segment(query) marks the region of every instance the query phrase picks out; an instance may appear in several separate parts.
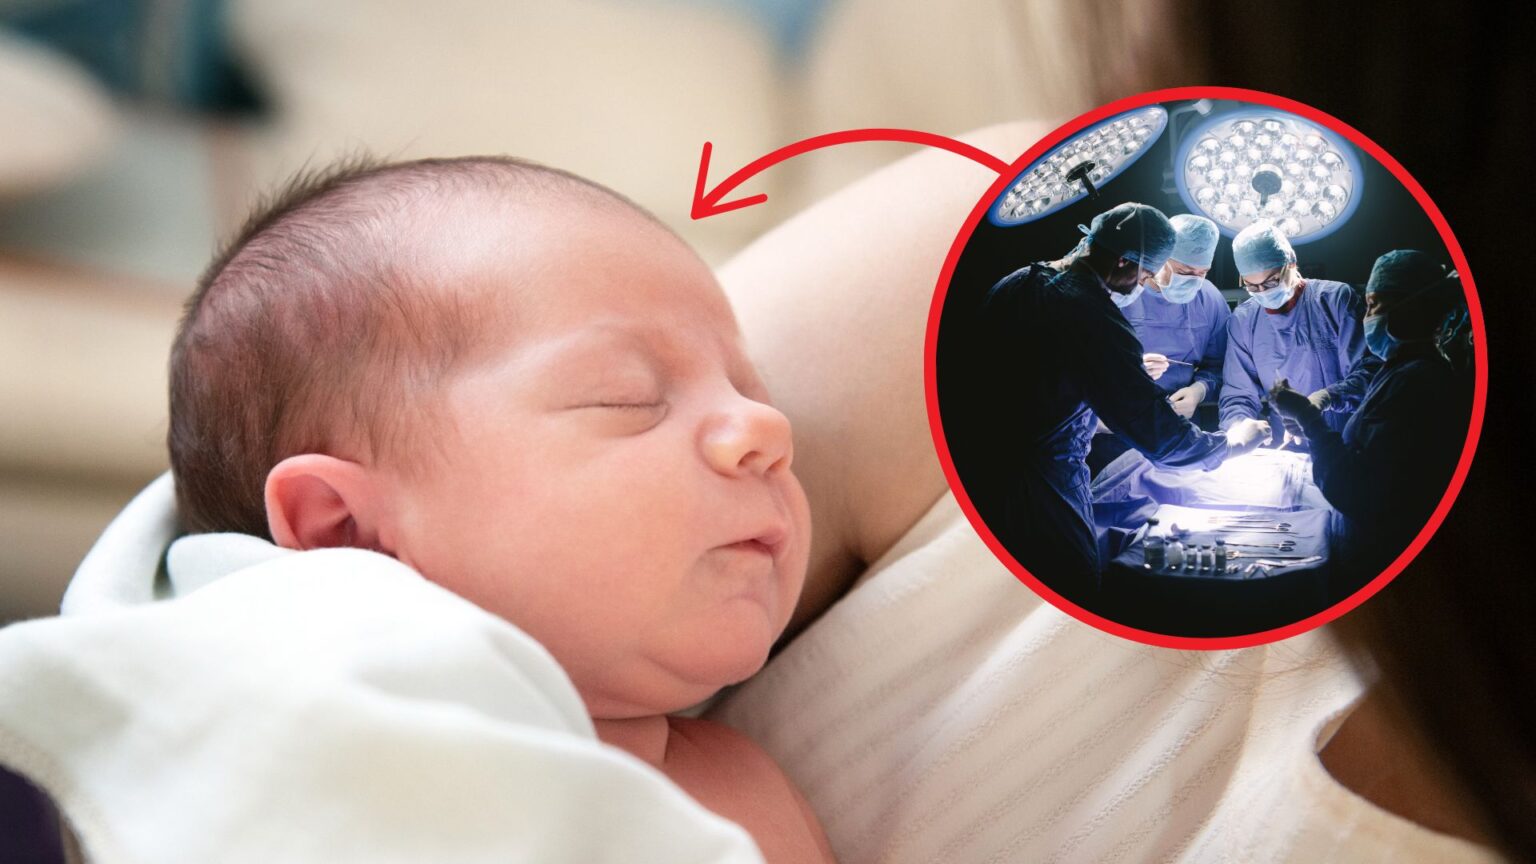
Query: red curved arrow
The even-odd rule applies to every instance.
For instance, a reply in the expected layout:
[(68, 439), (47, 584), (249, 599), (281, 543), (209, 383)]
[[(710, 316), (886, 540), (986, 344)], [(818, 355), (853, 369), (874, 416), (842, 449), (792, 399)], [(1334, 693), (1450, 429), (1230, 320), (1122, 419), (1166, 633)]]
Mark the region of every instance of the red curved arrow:
[(767, 200), (767, 194), (759, 194), (721, 204), (722, 198), (752, 176), (780, 162), (810, 151), (839, 144), (866, 141), (890, 141), (911, 143), (941, 148), (973, 160), (1001, 174), (1009, 170), (1009, 163), (971, 145), (936, 134), (912, 130), (884, 128), (850, 130), (820, 135), (783, 147), (759, 158), (732, 174), (708, 193), (704, 192), (712, 148), (712, 142), (704, 142), (691, 211), (692, 219), (697, 220), (761, 203)]

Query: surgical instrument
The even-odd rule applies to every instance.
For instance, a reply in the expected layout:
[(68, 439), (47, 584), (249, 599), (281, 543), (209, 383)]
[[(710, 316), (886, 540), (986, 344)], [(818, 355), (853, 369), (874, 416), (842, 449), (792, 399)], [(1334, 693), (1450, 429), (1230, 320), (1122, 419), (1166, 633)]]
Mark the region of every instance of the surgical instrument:
[(1234, 542), (1226, 543), (1227, 546), (1254, 549), (1266, 548), (1284, 551), (1290, 551), (1295, 548), (1296, 544), (1294, 540), (1285, 540), (1278, 543), (1248, 543)]
[(1292, 527), (1292, 523), (1279, 521), (1274, 517), (1224, 517), (1212, 516), (1208, 521), (1213, 524), (1228, 525), (1256, 525), (1286, 528)]
[(1295, 550), (1280, 550), (1276, 552), (1248, 551), (1234, 550), (1228, 554), (1230, 558), (1266, 559), (1271, 560), (1302, 560), (1322, 556), (1310, 555), (1292, 555), (1287, 553)]
[(1256, 559), (1246, 568), (1245, 573), (1257, 568), (1270, 569), (1288, 568), (1323, 562), (1323, 556), (1307, 556), (1300, 558), (1285, 559), (1273, 558)]

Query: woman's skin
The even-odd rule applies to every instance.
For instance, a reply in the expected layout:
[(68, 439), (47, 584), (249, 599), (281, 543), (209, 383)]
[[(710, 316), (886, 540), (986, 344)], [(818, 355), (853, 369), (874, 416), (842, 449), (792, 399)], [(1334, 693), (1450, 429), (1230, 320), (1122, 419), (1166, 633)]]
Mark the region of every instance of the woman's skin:
[[(999, 175), (974, 162), (943, 151), (924, 151), (895, 163), (819, 202), (757, 240), (720, 270), (719, 277), (736, 310), (749, 352), (777, 405), (794, 425), (796, 470), (810, 501), (813, 526), (811, 556), (805, 587), (785, 636), (793, 636), (846, 592), (860, 572), (890, 548), (936, 501), (947, 487), (930, 436), (923, 389), (923, 349), (928, 312), (944, 261), (966, 217)], [(1054, 126), (1038, 121), (992, 126), (962, 139), (1011, 163)]]

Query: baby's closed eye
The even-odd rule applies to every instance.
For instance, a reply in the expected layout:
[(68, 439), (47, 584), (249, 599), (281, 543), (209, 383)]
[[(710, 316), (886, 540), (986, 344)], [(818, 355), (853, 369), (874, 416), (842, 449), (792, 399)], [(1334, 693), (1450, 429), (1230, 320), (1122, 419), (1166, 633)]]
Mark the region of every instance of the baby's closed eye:
[(605, 370), (603, 374), (594, 376), (580, 386), (569, 388), (563, 401), (568, 409), (594, 409), (632, 411), (653, 411), (665, 406), (667, 397), (666, 388), (656, 375), (648, 374), (634, 374), (623, 371), (616, 372)]
[(606, 375), (601, 379), (590, 382), (589, 386), (574, 388), (569, 391), (565, 401), (568, 408), (575, 409), (653, 410), (665, 406), (667, 397), (666, 388), (652, 375)]
[(651, 401), (639, 400), (603, 400), (595, 402), (573, 406), (579, 408), (598, 408), (628, 410), (656, 410), (665, 406), (665, 402), (658, 400)]
[(612, 395), (608, 396), (580, 398), (568, 407), (572, 415), (604, 434), (632, 435), (647, 431), (658, 426), (667, 415), (668, 403), (662, 396)]

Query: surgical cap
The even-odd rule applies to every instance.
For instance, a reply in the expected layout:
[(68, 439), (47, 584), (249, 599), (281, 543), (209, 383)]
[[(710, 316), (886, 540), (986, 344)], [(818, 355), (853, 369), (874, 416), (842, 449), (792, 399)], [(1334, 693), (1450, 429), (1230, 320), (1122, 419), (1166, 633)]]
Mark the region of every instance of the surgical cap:
[(1160, 270), (1172, 251), (1175, 241), (1175, 232), (1167, 217), (1157, 209), (1143, 204), (1129, 202), (1117, 206), (1094, 217), (1088, 227), (1079, 226), (1092, 245), (1109, 250), (1126, 259), (1137, 262), (1145, 269), (1152, 271)]
[(1212, 220), (1191, 214), (1180, 214), (1172, 217), (1169, 221), (1177, 234), (1170, 258), (1195, 268), (1208, 268), (1212, 264), (1219, 239), (1218, 227)]
[(1426, 253), (1415, 250), (1393, 250), (1379, 257), (1374, 264), (1365, 290), (1365, 294), (1401, 295), (1415, 293), (1433, 284), (1445, 276), (1445, 268)]
[(1233, 257), (1239, 275), (1255, 274), (1296, 262), (1296, 257), (1293, 248), (1283, 234), (1271, 221), (1259, 221), (1251, 224), (1238, 233), (1233, 241)]

